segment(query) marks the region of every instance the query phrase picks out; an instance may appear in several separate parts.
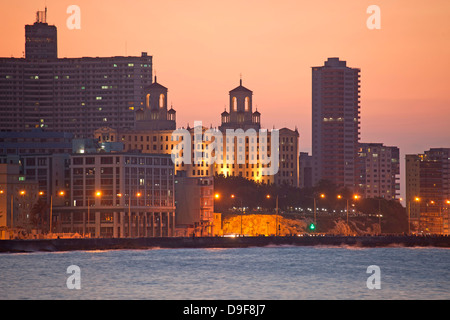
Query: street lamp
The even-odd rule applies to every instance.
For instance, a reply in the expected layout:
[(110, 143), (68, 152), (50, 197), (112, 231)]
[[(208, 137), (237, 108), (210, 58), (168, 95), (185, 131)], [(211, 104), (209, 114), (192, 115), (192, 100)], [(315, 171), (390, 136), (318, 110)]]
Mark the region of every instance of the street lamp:
[[(131, 222), (131, 195), (129, 195), (128, 198), (128, 210), (129, 228), (129, 237), (131, 237), (131, 227), (132, 229)], [(138, 198), (142, 196), (142, 193), (141, 192), (137, 192), (136, 195), (137, 199)], [(123, 196), (122, 193), (118, 193), (117, 196), (117, 197), (121, 197)], [(137, 221), (137, 226), (139, 230), (139, 221)], [(139, 205), (139, 200), (136, 201), (138, 202), (137, 204)]]
[[(52, 233), (52, 219), (53, 203), (53, 196), (51, 193), (50, 198), (50, 210), (49, 233)], [(63, 196), (65, 195), (65, 191), (59, 191), (56, 195)]]
[[(410, 225), (411, 221), (411, 202), (409, 199), (407, 203), (408, 209), (408, 235), (410, 235), (411, 231)], [(414, 201), (416, 202), (420, 202), (421, 199), (420, 198), (416, 196), (415, 198), (414, 196)]]
[[(90, 196), (87, 196), (87, 205), (88, 209), (87, 212), (88, 214), (87, 219), (86, 228), (85, 228), (87, 232), (89, 232), (89, 228), (88, 226), (90, 222)], [(101, 197), (102, 193), (101, 191), (97, 191), (94, 193), (94, 197)], [(94, 200), (94, 204), (95, 206), (95, 202)]]
[(380, 234), (380, 236), (382, 232), (381, 231), (381, 217), (384, 217), (382, 216), (384, 215), (380, 214), (375, 215), (379, 218), (379, 222)]
[[(315, 196), (313, 197), (314, 203), (314, 227), (316, 224), (316, 210), (317, 212), (316, 203), (316, 198)], [(325, 194), (322, 193), (318, 196), (323, 199), (325, 198)], [(315, 227), (311, 229), (312, 230), (316, 229), (315, 228)]]
[[(276, 212), (276, 221), (275, 230), (276, 232), (275, 234), (277, 237), (278, 233), (278, 227), (279, 229), (278, 222), (278, 213), (279, 209), (278, 204), (279, 197), (277, 193), (276, 198), (276, 208), (275, 206)], [(271, 199), (271, 195), (269, 194), (267, 194), (266, 197), (267, 199)]]
[[(346, 202), (347, 220), (347, 226), (349, 223), (349, 199), (347, 198), (345, 198)], [(361, 199), (360, 198), (362, 197), (356, 194), (351, 197), (355, 200)], [(341, 194), (336, 197), (339, 199), (344, 199)]]

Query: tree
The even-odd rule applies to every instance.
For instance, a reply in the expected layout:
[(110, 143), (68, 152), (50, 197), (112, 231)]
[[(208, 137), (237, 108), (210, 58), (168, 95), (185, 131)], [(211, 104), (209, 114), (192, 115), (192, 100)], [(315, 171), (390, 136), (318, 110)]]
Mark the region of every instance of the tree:
[(48, 214), (49, 206), (45, 200), (43, 199), (39, 199), (34, 205), (31, 210), (31, 223), (34, 228), (41, 229), (46, 229), (48, 225)]

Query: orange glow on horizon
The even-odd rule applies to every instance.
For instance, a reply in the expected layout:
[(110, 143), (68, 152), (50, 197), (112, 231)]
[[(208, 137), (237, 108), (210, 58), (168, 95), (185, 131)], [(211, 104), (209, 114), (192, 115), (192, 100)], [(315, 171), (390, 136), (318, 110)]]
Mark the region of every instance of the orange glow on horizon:
[[(199, 0), (194, 5), (189, 1), (138, 1), (131, 3), (117, 0), (101, 1), (77, 0), (81, 10), (81, 30), (67, 29), (67, 1), (46, 0), (45, 4), (48, 8), (47, 22), (58, 27), (58, 58), (130, 56), (140, 56), (143, 51), (154, 57), (153, 71), (158, 70), (158, 82), (169, 88), (170, 98), (177, 113), (177, 127), (200, 120), (205, 124), (219, 125), (224, 104), (228, 110), (228, 91), (239, 85), (239, 73), (243, 73), (243, 85), (254, 91), (253, 110), (258, 106), (264, 128), (300, 128), (300, 151), (311, 152), (311, 67), (323, 65), (329, 56), (346, 60), (349, 67), (361, 68), (361, 142), (375, 140), (399, 147), (402, 154), (417, 153), (429, 149), (431, 140), (435, 146), (448, 147), (450, 108), (448, 85), (450, 46), (448, 39), (450, 2), (446, 0), (418, 1), (403, 4), (390, 0), (377, 0), (376, 4), (381, 8), (381, 30), (369, 30), (366, 25), (368, 2), (327, 0), (306, 2), (288, 0), (281, 5), (274, 1), (249, 1), (231, 0), (226, 2)], [(0, 49), (0, 56), (21, 58), (25, 47), (24, 26), (35, 22), (35, 10), (43, 10), (44, 2), (26, 1), (19, 6), (13, 1), (1, 1), (0, 8), (5, 14), (0, 21), (0, 28), (5, 31)], [(260, 66), (277, 65), (271, 69)], [(404, 198), (404, 184), (400, 187)]]

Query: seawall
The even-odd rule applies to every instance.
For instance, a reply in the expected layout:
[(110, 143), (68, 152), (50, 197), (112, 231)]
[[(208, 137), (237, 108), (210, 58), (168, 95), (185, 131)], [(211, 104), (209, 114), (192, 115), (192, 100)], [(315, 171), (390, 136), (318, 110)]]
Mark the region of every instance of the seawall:
[(319, 236), (301, 237), (291, 236), (274, 237), (237, 237), (233, 238), (223, 237), (200, 237), (194, 238), (190, 237), (136, 238), (61, 239), (43, 240), (0, 240), (0, 252), (4, 253), (23, 252), (32, 252), (45, 251), (49, 252), (81, 250), (108, 250), (131, 249), (174, 248), (238, 248), (253, 247), (276, 246), (344, 246), (367, 247), (389, 247), (393, 246), (408, 247), (431, 247), (450, 248), (450, 237), (442, 236), (360, 236), (353, 237), (341, 236)]

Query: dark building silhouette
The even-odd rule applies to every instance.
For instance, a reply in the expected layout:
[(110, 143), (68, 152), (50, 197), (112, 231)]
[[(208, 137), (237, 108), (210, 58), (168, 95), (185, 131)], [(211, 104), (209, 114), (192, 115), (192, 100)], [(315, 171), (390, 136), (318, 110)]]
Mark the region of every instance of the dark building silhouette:
[(157, 78), (155, 75), (154, 83), (144, 88), (145, 96), (145, 104), (143, 108), (139, 109), (136, 113), (136, 130), (176, 130), (176, 112), (172, 107), (168, 111), (167, 100), (168, 89), (157, 82)]
[(347, 67), (346, 62), (335, 58), (329, 58), (324, 64), (324, 66), (312, 67), (312, 151), (314, 170), (313, 181), (314, 185), (321, 180), (329, 180), (337, 185), (355, 189), (358, 183), (358, 159), (360, 119), (360, 78), (360, 69)]
[(152, 57), (143, 52), (140, 56), (58, 58), (57, 53), (56, 27), (48, 25), (45, 12), (38, 12), (36, 24), (26, 26), (25, 58), (0, 58), (0, 113), (0, 131), (28, 131), (34, 128), (41, 128), (46, 130), (73, 133), (75, 138), (91, 137), (97, 128), (108, 126), (114, 128), (135, 127), (135, 111), (143, 107), (146, 102), (145, 87), (152, 84)]
[(242, 85), (242, 80), (240, 80), (240, 85), (229, 92), (230, 99), (229, 108), (229, 112), (225, 111), (221, 114), (221, 120), (222, 124), (219, 128), (223, 133), (227, 129), (235, 129), (242, 128), (244, 131), (251, 128), (256, 130), (260, 130), (260, 114), (257, 110), (253, 113), (252, 108), (252, 98), (253, 92)]
[(38, 11), (36, 14), (36, 20), (34, 24), (25, 26), (25, 59), (57, 59), (57, 28), (52, 25), (48, 25), (47, 20), (47, 7), (44, 11)]

